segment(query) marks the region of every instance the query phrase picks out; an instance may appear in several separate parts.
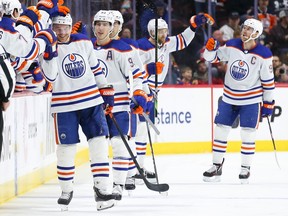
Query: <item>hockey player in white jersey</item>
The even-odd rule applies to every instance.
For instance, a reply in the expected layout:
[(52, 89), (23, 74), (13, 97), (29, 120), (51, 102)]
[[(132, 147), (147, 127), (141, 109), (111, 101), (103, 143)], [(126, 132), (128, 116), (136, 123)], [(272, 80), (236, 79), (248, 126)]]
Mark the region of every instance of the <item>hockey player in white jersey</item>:
[[(16, 56), (22, 57), (29, 60), (34, 60), (45, 51), (46, 47), (48, 47), (55, 43), (55, 35), (51, 29), (41, 30), (32, 40), (32, 34), (31, 32), (35, 23), (39, 20), (40, 16), (38, 9), (28, 8), (21, 15), (16, 22), (16, 28), (12, 25), (6, 25), (6, 20), (1, 18), (0, 25), (1, 35), (0, 40), (0, 44), (4, 47), (6, 52), (11, 55)], [(3, 11), (3, 6), (1, 1), (1, 7)], [(1, 10), (1, 14), (5, 13)], [(30, 35), (30, 37), (26, 37), (26, 35)]]
[(226, 44), (218, 49), (218, 42), (213, 38), (209, 38), (206, 44), (206, 48), (204, 52), (204, 58), (210, 62), (227, 61), (228, 65), (225, 77), (223, 97), (219, 104), (216, 116), (214, 122), (216, 124), (215, 128), (213, 144), (213, 165), (210, 169), (203, 173), (203, 181), (220, 181), (224, 161), (224, 157), (227, 147), (227, 138), (233, 123), (238, 115), (240, 118), (240, 133), (242, 141), (241, 148), (241, 170), (239, 176), (241, 183), (248, 183), (248, 179), (250, 175), (250, 169), (255, 151), (255, 140), (256, 132), (259, 123), (260, 117), (267, 117), (271, 115), (274, 107), (274, 79), (272, 63), (272, 52), (266, 47), (257, 42), (257, 38), (262, 34), (263, 30), (262, 24), (259, 20), (253, 19), (247, 19), (243, 24), (241, 32), (241, 38), (228, 40)]
[[(38, 59), (34, 60), (28, 60), (24, 58), (9, 56), (13, 67), (16, 73), (16, 84), (15, 91), (19, 91), (28, 90), (37, 93), (43, 92), (43, 86), (47, 86), (48, 82), (44, 77), (41, 68), (39, 64)], [(70, 10), (66, 6), (60, 5), (63, 4), (63, 0), (42, 0), (37, 3), (37, 9), (39, 9), (39, 20), (32, 26), (32, 30), (28, 34), (25, 31), (23, 37), (31, 37), (31, 33), (34, 36), (41, 30), (49, 28), (50, 23), (53, 16), (59, 15), (63, 15), (68, 14)], [(10, 25), (14, 26), (18, 18), (22, 12), (21, 3), (17, 0), (3, 0), (4, 15), (3, 19), (5, 19), (6, 25)], [(44, 56), (44, 60), (48, 60), (50, 62), (50, 67), (55, 66), (53, 57), (51, 55), (48, 59)], [(53, 48), (56, 49), (56, 43)], [(51, 49), (51, 47), (46, 47), (47, 49)], [(36, 8), (33, 5), (32, 8)], [(18, 30), (18, 27), (15, 28)], [(43, 61), (41, 58), (40, 61)]]
[[(120, 126), (124, 135), (128, 139), (130, 132), (130, 118), (129, 114), (130, 110), (130, 92), (133, 88), (133, 96), (140, 106), (138, 108), (134, 103), (131, 107), (135, 113), (141, 113), (145, 109), (147, 97), (146, 93), (142, 89), (142, 79), (143, 81), (142, 73), (135, 63), (132, 54), (132, 48), (127, 44), (120, 40), (111, 40), (109, 36), (113, 28), (114, 20), (113, 14), (108, 11), (101, 10), (94, 16), (93, 29), (96, 38), (92, 40), (96, 54), (105, 69), (105, 75), (108, 81), (114, 86), (115, 92), (115, 103), (113, 111), (113, 115)], [(128, 170), (130, 156), (118, 132), (109, 115), (107, 115), (107, 120), (109, 128), (111, 143), (113, 151), (113, 163), (112, 161), (113, 172), (114, 192), (122, 196), (122, 192), (125, 182)], [(131, 86), (129, 91), (129, 89), (128, 81)], [(133, 77), (130, 80), (129, 77)]]
[[(186, 48), (195, 36), (195, 32), (197, 28), (206, 23), (213, 25), (215, 20), (208, 14), (199, 14), (191, 17), (190, 22), (190, 26), (180, 34), (173, 36), (168, 36), (168, 26), (164, 19), (158, 18), (158, 42), (155, 41), (155, 26), (156, 20), (154, 19), (150, 20), (147, 27), (150, 37), (148, 38), (143, 38), (138, 40), (140, 57), (144, 66), (146, 70), (146, 75), (150, 89), (151, 95), (155, 95), (155, 75), (157, 72), (157, 90), (162, 86), (165, 78), (168, 72), (169, 62), (169, 57), (170, 53)], [(145, 121), (145, 119), (139, 115), (139, 120), (137, 126), (137, 131), (135, 139), (136, 140), (137, 158), (139, 164), (143, 169), (147, 176), (147, 179), (151, 179), (151, 181), (155, 181), (155, 173), (150, 171), (146, 170), (144, 166), (144, 161), (146, 153), (147, 139), (148, 136)], [(151, 121), (154, 121), (154, 109), (147, 110), (150, 114)], [(157, 47), (158, 58), (155, 63), (155, 50)], [(154, 106), (150, 106), (151, 108)]]
[(69, 13), (65, 16), (57, 16), (52, 19), (52, 28), (56, 32), (58, 40), (58, 75), (53, 85), (51, 111), (53, 114), (55, 125), (57, 148), (56, 152), (57, 156), (57, 168), (58, 178), (62, 192), (61, 196), (58, 200), (58, 204), (62, 205), (63, 209), (66, 210), (73, 196), (73, 184), (75, 168), (74, 162), (76, 153), (76, 145), (79, 141), (78, 129), (80, 125), (88, 141), (90, 157), (90, 163), (91, 171), (93, 176), (95, 200), (97, 203), (97, 210), (103, 210), (114, 206), (115, 195), (112, 195), (112, 185), (109, 179), (108, 136), (108, 128), (104, 113), (103, 106), (112, 110), (114, 103), (114, 91), (113, 86), (109, 85), (102, 71), (97, 57), (94, 52), (92, 43), (84, 34), (71, 34), (72, 26), (72, 19)]
[[(114, 16), (114, 26), (111, 34), (110, 35), (110, 39), (120, 40), (130, 45), (132, 49), (132, 55), (134, 63), (138, 66), (143, 75), (142, 87), (148, 97), (147, 106), (147, 110), (150, 102), (151, 104), (151, 93), (149, 88), (148, 85), (147, 79), (144, 79), (145, 74), (145, 70), (142, 61), (141, 61), (138, 49), (139, 49), (137, 41), (134, 40), (130, 38), (121, 38), (119, 37), (119, 33), (121, 32), (124, 21), (122, 14), (119, 11), (115, 10), (110, 10)], [(125, 184), (124, 186), (125, 190), (130, 191), (135, 189), (135, 176), (139, 176), (140, 179), (140, 174), (136, 171), (136, 167), (132, 159), (133, 158), (130, 158), (129, 163), (128, 172)], [(135, 156), (137, 158), (136, 150), (135, 137), (137, 129), (137, 121), (138, 115), (134, 114), (132, 109), (131, 116), (131, 130), (130, 137), (129, 141), (131, 149), (132, 149)]]

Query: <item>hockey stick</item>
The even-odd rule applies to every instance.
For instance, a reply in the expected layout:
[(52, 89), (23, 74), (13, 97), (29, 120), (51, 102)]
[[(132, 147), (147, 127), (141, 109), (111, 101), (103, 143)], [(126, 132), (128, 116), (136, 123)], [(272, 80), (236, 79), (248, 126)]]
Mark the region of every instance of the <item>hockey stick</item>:
[[(154, 107), (155, 112), (154, 115), (156, 119), (158, 115), (158, 75), (156, 71), (155, 76), (155, 90)], [(155, 28), (155, 63), (159, 62), (158, 61), (158, 22), (157, 11), (156, 11)]]
[(155, 158), (154, 153), (152, 142), (151, 135), (149, 127), (148, 122), (146, 122), (147, 129), (149, 142), (151, 150), (152, 160), (153, 158), (153, 163), (155, 174), (157, 184), (159, 185), (158, 173), (157, 171)]
[(148, 123), (153, 129), (157, 135), (160, 135), (160, 132), (153, 122), (151, 120), (148, 115), (148, 113), (147, 115), (144, 111), (141, 115), (145, 118), (146, 123)]
[(281, 169), (280, 165), (279, 164), (277, 155), (276, 150), (276, 146), (273, 135), (271, 126), (270, 121), (268, 116), (267, 115), (267, 119), (269, 127), (271, 138), (273, 144), (274, 152), (275, 157), (277, 165), (278, 165), (279, 169)]
[(124, 136), (122, 131), (117, 122), (112, 112), (109, 115), (111, 118), (116, 128), (119, 133), (121, 138), (131, 157), (140, 175), (148, 189), (159, 192), (164, 192), (169, 190), (169, 185), (167, 184), (154, 184), (148, 181), (144, 174), (144, 173), (136, 159), (127, 141)]

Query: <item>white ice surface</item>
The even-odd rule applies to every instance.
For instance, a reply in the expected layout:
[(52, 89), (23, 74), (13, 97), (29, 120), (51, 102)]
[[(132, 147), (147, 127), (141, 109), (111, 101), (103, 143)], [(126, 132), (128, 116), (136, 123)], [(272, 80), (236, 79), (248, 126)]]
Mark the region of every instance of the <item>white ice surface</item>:
[[(156, 192), (148, 190), (144, 185), (138, 185), (132, 196), (128, 196), (127, 191), (124, 191), (123, 199), (113, 208), (100, 212), (96, 210), (96, 204), (94, 200), (92, 186), (92, 178), (90, 172), (88, 163), (76, 169), (76, 173), (74, 191), (74, 197), (69, 206), (69, 212), (61, 212), (57, 204), (57, 200), (60, 194), (60, 189), (56, 179), (49, 182), (0, 206), (0, 216), (12, 216), (19, 215), (30, 216), (34, 215), (41, 216), (56, 216), (72, 215), (79, 216), (83, 215), (120, 216), (253, 216), (288, 216), (288, 152), (277, 152), (281, 170), (276, 165), (274, 151), (266, 153), (256, 153), (251, 170), (250, 184), (246, 185), (241, 185), (239, 181), (238, 176), (240, 169), (240, 153), (232, 153), (226, 154), (226, 158), (223, 170), (222, 181), (219, 183), (206, 183), (202, 181), (202, 173), (210, 167), (212, 155), (208, 154), (173, 155), (163, 156), (156, 156), (156, 161), (160, 183), (168, 183), (170, 187), (167, 197)], [(153, 170), (152, 158), (146, 157), (146, 165), (148, 169)]]

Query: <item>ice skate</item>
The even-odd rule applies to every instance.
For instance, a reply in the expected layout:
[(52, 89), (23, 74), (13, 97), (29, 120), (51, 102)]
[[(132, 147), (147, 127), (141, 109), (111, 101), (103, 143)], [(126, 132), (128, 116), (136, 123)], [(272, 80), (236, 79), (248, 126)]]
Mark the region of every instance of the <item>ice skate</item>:
[(146, 176), (148, 181), (152, 183), (157, 183), (156, 176), (156, 174), (154, 172), (150, 171), (149, 171), (144, 168), (144, 170), (145, 176)]
[(113, 188), (112, 194), (115, 196), (115, 200), (120, 201), (122, 199), (123, 185), (117, 184), (114, 183)]
[(203, 181), (208, 182), (219, 182), (221, 181), (222, 169), (224, 161), (224, 158), (221, 164), (216, 164), (214, 163), (212, 167), (208, 170), (203, 173)]
[[(154, 172), (146, 170), (145, 168), (141, 168), (141, 171), (142, 169), (144, 175), (147, 179), (148, 181), (152, 183), (156, 183), (157, 182), (156, 178), (156, 174)], [(144, 183), (140, 174), (138, 173), (132, 177), (135, 178), (136, 182), (136, 184), (140, 185), (143, 184), (144, 184)]]
[(250, 171), (250, 167), (248, 166), (241, 166), (241, 170), (239, 176), (239, 177), (241, 184), (247, 184), (249, 183)]
[(93, 186), (94, 192), (95, 200), (97, 204), (97, 210), (99, 211), (111, 208), (115, 205), (115, 196), (113, 194), (109, 194), (103, 191), (102, 191), (94, 186), (94, 188)]
[(133, 177), (130, 177), (126, 178), (126, 181), (124, 186), (125, 190), (129, 191), (128, 192), (129, 197), (130, 196), (132, 195), (132, 191), (135, 190), (136, 186), (135, 185), (135, 179)]
[(60, 197), (57, 202), (58, 202), (59, 206), (60, 204), (61, 211), (68, 211), (68, 206), (72, 199), (73, 195), (73, 191), (69, 192), (63, 192), (62, 190), (62, 193)]

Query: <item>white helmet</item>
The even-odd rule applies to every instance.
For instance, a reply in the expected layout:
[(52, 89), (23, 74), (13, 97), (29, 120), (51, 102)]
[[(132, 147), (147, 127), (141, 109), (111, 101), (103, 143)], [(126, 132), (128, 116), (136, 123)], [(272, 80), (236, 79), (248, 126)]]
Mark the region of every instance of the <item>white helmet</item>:
[(19, 17), (14, 17), (13, 13), (15, 9), (19, 12), (19, 16), (21, 14), (23, 10), (22, 11), (22, 6), (20, 2), (18, 1), (20, 0), (2, 0), (2, 7), (3, 13), (7, 15), (11, 15), (12, 17), (12, 18), (16, 19)]
[[(150, 37), (154, 38), (155, 32), (156, 19), (152, 19), (148, 22), (148, 26), (147, 27)], [(158, 18), (158, 29), (157, 27), (158, 31), (160, 29), (168, 29), (168, 25), (165, 20), (161, 19), (163, 18)]]
[(262, 22), (256, 19), (252, 18), (248, 19), (243, 23), (244, 26), (248, 26), (254, 29), (253, 30), (253, 31), (251, 35), (252, 35), (258, 32), (258, 34), (254, 37), (252, 38), (250, 35), (251, 39), (256, 39), (262, 34), (263, 30), (263, 26)]
[(123, 16), (122, 15), (120, 11), (116, 10), (110, 10), (112, 13), (114, 17), (114, 21), (119, 21), (120, 23), (121, 28), (124, 22)]
[(93, 22), (93, 26), (95, 26), (95, 22), (98, 21), (100, 21), (109, 22), (111, 25), (113, 29), (114, 20), (114, 17), (112, 13), (110, 11), (106, 10), (101, 10), (97, 12), (94, 17)]
[(116, 35), (112, 36), (114, 39), (114, 37), (118, 37), (119, 32), (121, 32), (123, 23), (124, 23), (124, 20), (122, 15), (120, 11), (115, 10), (111, 10), (109, 11), (113, 14), (114, 20), (114, 22), (117, 21), (119, 22), (119, 27), (118, 31)]
[(69, 13), (65, 16), (57, 16), (52, 18), (52, 24), (63, 24), (72, 26), (72, 21), (73, 23), (71, 15)]

